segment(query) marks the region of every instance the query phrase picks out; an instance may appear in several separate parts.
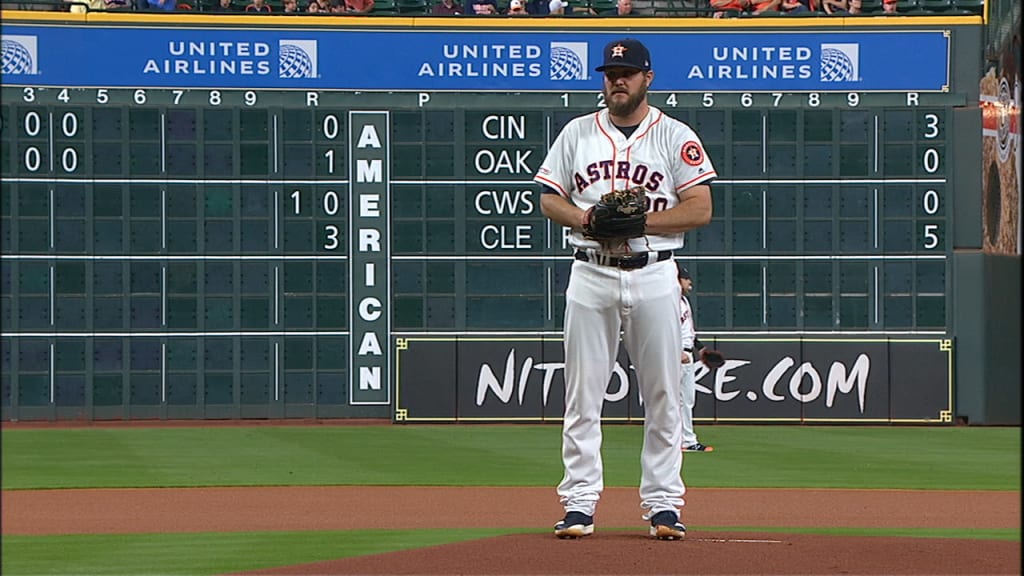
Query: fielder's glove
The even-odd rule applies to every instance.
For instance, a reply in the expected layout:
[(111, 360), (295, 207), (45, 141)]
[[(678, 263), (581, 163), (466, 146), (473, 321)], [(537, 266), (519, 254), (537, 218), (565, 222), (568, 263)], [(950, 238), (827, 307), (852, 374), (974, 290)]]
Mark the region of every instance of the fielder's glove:
[(603, 195), (598, 203), (588, 209), (584, 217), (583, 233), (586, 238), (599, 241), (621, 240), (643, 236), (646, 225), (647, 198), (645, 187), (638, 186), (625, 190), (614, 190)]
[(700, 352), (700, 359), (709, 369), (716, 369), (721, 367), (725, 364), (726, 359), (723, 353), (717, 350), (704, 348)]

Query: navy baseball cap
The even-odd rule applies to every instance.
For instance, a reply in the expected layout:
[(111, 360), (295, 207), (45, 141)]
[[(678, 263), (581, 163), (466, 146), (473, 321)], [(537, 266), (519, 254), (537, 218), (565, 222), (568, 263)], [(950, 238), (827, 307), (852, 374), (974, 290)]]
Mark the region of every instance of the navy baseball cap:
[(688, 270), (681, 264), (677, 263), (678, 269), (678, 278), (683, 279), (691, 279), (691, 276)]
[(611, 42), (604, 48), (604, 63), (600, 66), (596, 67), (594, 71), (603, 72), (606, 68), (615, 67), (624, 67), (647, 71), (651, 70), (651, 64), (649, 51), (639, 40), (628, 38)]

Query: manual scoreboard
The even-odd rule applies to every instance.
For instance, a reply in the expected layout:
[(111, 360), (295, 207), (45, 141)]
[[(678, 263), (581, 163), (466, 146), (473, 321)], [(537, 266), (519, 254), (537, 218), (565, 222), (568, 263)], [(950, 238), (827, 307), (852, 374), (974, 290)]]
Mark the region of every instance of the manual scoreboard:
[[(565, 231), (542, 216), (533, 177), (551, 143), (569, 119), (604, 106), (598, 89), (493, 91), (481, 80), (476, 90), (354, 90), (343, 87), (86, 86), (5, 75), (2, 90), (2, 237), (3, 406), (7, 414), (30, 418), (193, 418), (382, 416), (396, 409), (397, 353), (420, 337), (558, 338), (571, 256)], [(957, 166), (955, 110), (968, 100), (947, 81), (939, 90), (656, 90), (650, 103), (697, 129), (721, 177), (713, 184), (714, 220), (676, 253), (696, 277), (695, 315), (702, 334), (754, 336), (947, 339), (951, 321), (952, 183)]]

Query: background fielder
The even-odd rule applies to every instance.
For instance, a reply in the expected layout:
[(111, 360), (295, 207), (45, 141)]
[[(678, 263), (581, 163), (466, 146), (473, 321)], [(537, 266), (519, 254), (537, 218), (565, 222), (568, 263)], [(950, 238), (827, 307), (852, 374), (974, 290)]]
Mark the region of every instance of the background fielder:
[[(621, 336), (636, 372), (645, 411), (640, 497), (651, 535), (661, 539), (681, 539), (686, 531), (679, 519), (685, 488), (679, 473), (682, 460), (679, 405), (680, 337), (677, 321), (681, 299), (671, 250), (682, 247), (684, 232), (708, 224), (712, 210), (709, 182), (717, 175), (694, 130), (647, 103), (647, 91), (654, 77), (647, 48), (636, 39), (625, 39), (611, 43), (604, 49), (604, 63), (595, 70), (604, 73), (603, 93), (608, 108), (570, 120), (557, 138), (534, 179), (546, 187), (541, 198), (541, 211), (555, 222), (572, 228), (570, 243), (576, 250), (566, 295), (565, 328), (565, 371), (566, 389), (562, 455), (565, 472), (557, 491), (566, 514), (554, 529), (559, 538), (581, 537), (593, 533), (595, 509), (603, 488), (601, 413)], [(649, 201), (645, 228), (640, 237), (601, 242), (585, 237), (584, 228), (590, 229), (589, 212), (607, 192), (643, 186)]]
[(700, 443), (695, 432), (693, 422), (693, 410), (695, 405), (696, 389), (695, 377), (696, 363), (700, 358), (700, 352), (704, 347), (696, 335), (693, 309), (687, 297), (693, 288), (693, 280), (688, 270), (680, 264), (678, 268), (678, 280), (681, 292), (680, 327), (682, 350), (681, 354), (680, 401), (683, 451), (710, 452), (713, 448)]

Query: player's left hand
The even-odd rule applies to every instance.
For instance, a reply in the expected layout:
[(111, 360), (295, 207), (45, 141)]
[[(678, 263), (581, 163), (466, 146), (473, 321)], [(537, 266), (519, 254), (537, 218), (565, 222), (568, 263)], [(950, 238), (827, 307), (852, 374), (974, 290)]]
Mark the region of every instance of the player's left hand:
[(603, 241), (621, 240), (644, 236), (646, 225), (647, 195), (645, 187), (637, 186), (626, 190), (617, 190), (604, 194), (598, 203), (589, 209), (584, 216), (583, 231), (584, 237), (592, 240)]
[(715, 369), (724, 365), (726, 359), (723, 353), (717, 350), (703, 348), (700, 353), (700, 359), (709, 369)]

